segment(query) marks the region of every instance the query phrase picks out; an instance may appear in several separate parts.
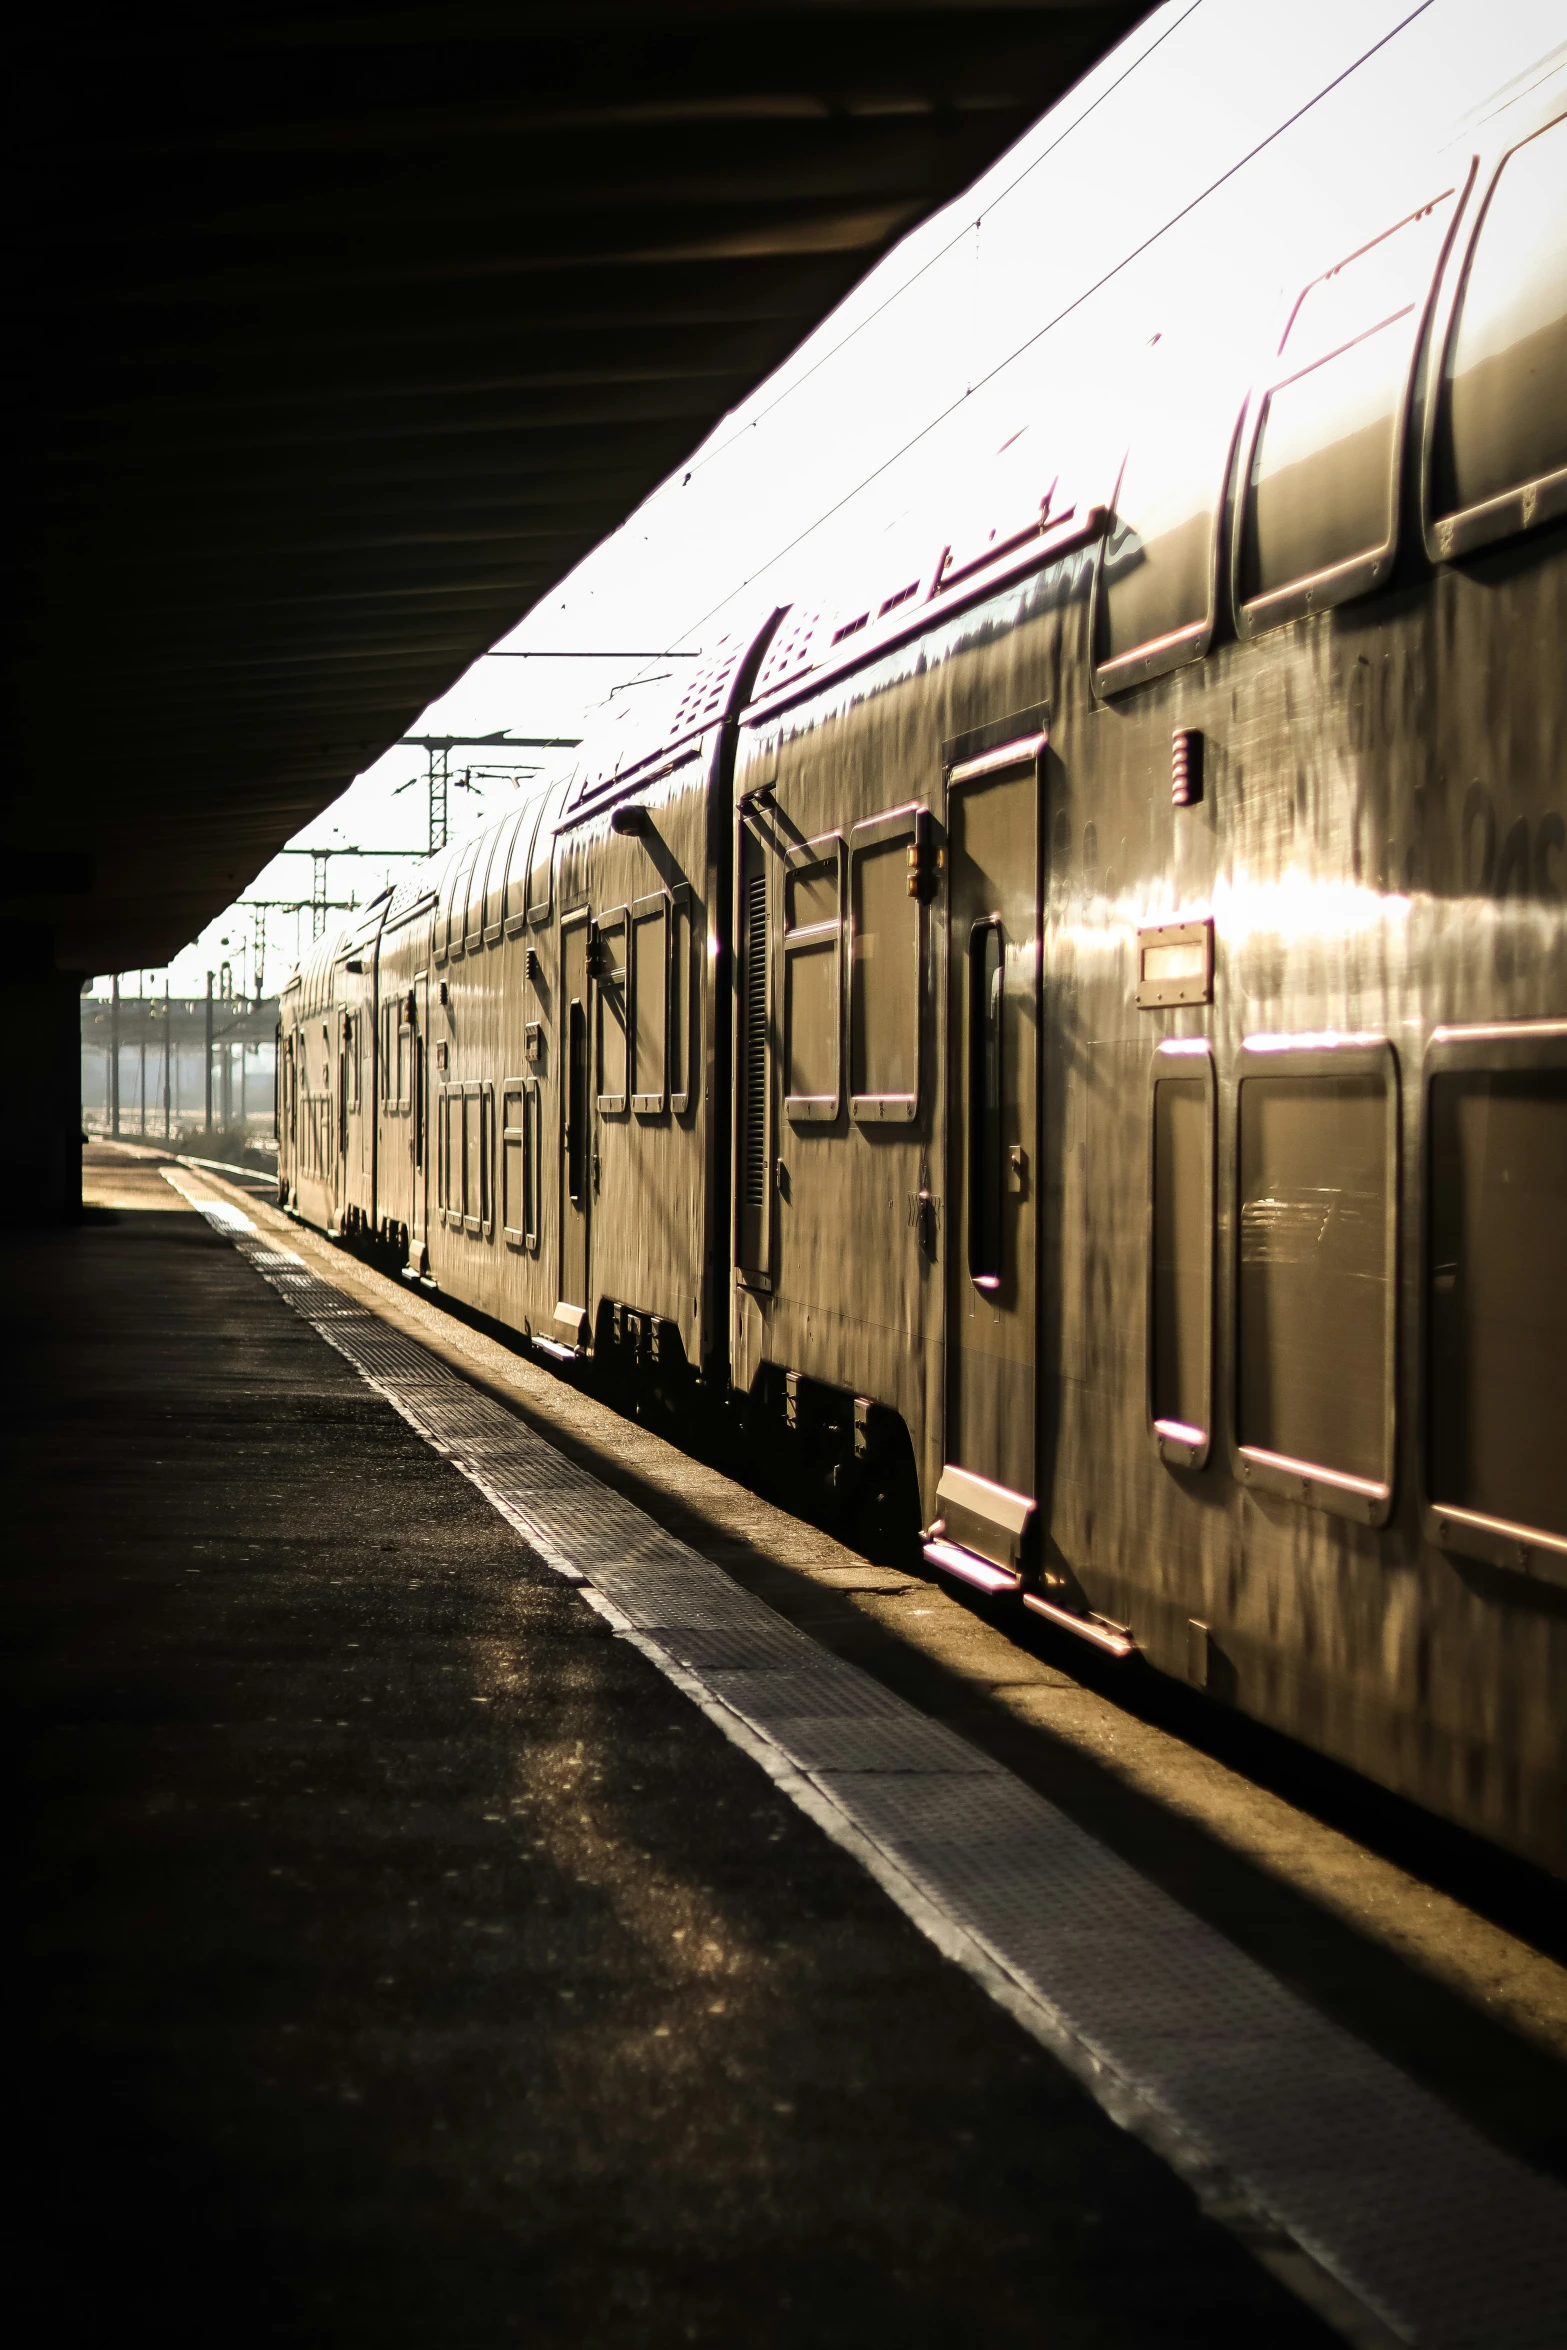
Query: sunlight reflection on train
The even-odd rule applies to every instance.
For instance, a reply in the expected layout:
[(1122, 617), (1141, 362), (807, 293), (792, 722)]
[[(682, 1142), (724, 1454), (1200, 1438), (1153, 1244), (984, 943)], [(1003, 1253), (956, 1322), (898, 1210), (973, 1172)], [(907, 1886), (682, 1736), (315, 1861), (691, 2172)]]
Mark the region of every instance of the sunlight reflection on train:
[(1384, 893), (1363, 884), (1319, 878), (1294, 868), (1277, 877), (1221, 876), (1210, 890), (1174, 902), (1155, 894), (1157, 885), (1092, 895), (1088, 910), (1048, 924), (1053, 942), (1084, 960), (1111, 959), (1134, 951), (1137, 930), (1152, 923), (1213, 921), (1219, 941), (1232, 953), (1259, 939), (1285, 948), (1310, 944), (1341, 949), (1346, 940), (1404, 929), (1418, 903), (1412, 896)]

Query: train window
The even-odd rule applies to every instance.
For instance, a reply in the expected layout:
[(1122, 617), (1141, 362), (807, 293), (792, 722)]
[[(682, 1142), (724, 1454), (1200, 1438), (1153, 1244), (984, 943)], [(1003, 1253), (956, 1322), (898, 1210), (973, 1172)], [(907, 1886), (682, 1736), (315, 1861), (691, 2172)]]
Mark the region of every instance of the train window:
[(493, 1089), (472, 1085), (464, 1088), (463, 1120), (464, 1170), (463, 1197), (463, 1221), (465, 1230), (474, 1235), (489, 1229), (489, 1139), (485, 1097)]
[(668, 998), (666, 1047), (669, 1106), (675, 1114), (685, 1114), (691, 1106), (691, 1066), (695, 1047), (692, 1034), (692, 952), (693, 926), (691, 886), (679, 882), (670, 892)]
[(1526, 1023), (1513, 1030), (1438, 1032), (1427, 1066), (1426, 1521), (1428, 1535), (1446, 1547), (1561, 1580), (1567, 1556), (1567, 1449), (1560, 1440), (1565, 1406), (1561, 1335), (1567, 1313), (1567, 1025)]
[(772, 1180), (770, 1161), (770, 1050), (768, 849), (748, 823), (740, 831), (738, 1006), (735, 1172), (737, 1269), (751, 1282), (765, 1285), (770, 1278)]
[(385, 1107), (390, 1111), (406, 1110), (408, 1106), (409, 1035), (405, 998), (383, 1003), (381, 1019), (381, 1073), (380, 1094)]
[(1376, 1038), (1250, 1038), (1242, 1052), (1238, 1096), (1238, 1200), (1236, 1470), (1243, 1480), (1376, 1524), (1386, 1517), (1392, 1489), (1396, 1304), (1397, 1081), (1391, 1048)]
[(498, 831), (489, 866), (484, 913), (484, 938), (486, 943), (493, 943), (500, 938), (507, 904), (508, 876), (517, 840), (524, 830), (524, 814), (520, 810), (517, 815), (506, 820)]
[(1484, 206), (1447, 335), (1427, 471), (1428, 499), (1437, 519), (1428, 522), (1427, 549), (1438, 560), (1567, 512), (1567, 122), (1566, 117), (1530, 138), (1505, 158)]
[(538, 924), (548, 920), (551, 910), (555, 836), (554, 827), (558, 820), (569, 784), (569, 778), (554, 787), (542, 805), (530, 849), (527, 900), (527, 915), (530, 923)]
[(503, 1235), (509, 1247), (534, 1251), (538, 1246), (540, 1097), (538, 1082), (530, 1079), (506, 1080), (502, 1088), (501, 1138), (501, 1192)]
[(967, 1136), (968, 1258), (970, 1276), (981, 1289), (995, 1290), (1001, 1283), (1005, 1172), (1004, 1149), (1004, 1085), (1005, 940), (1001, 920), (992, 917), (974, 925), (969, 944), (968, 1132)]
[(594, 965), (596, 1021), (597, 1106), (601, 1113), (625, 1113), (628, 1097), (628, 914), (623, 906), (599, 917), (594, 933)]
[(503, 924), (508, 935), (520, 928), (527, 918), (531, 861), (544, 802), (541, 797), (521, 813), (510, 851), (503, 903)]
[(1183, 347), (1159, 337), (1151, 353), (1139, 424), (1122, 468), (1112, 527), (1103, 545), (1094, 601), (1095, 683), (1100, 692), (1111, 693), (1201, 656), (1211, 638), (1215, 611), (1217, 523), (1240, 400), (1228, 394), (1228, 370), (1206, 345)]
[(1148, 1414), (1161, 1457), (1172, 1466), (1201, 1467), (1206, 1459), (1210, 1439), (1213, 1242), (1215, 1183), (1215, 1087), (1211, 1049), (1205, 1039), (1166, 1039), (1154, 1056), (1152, 1087), (1149, 1262)]
[(1243, 519), (1236, 546), (1236, 598), (1243, 635), (1372, 589), (1388, 574), (1397, 548), (1397, 493), (1411, 371), (1436, 265), (1455, 213), (1451, 189), (1319, 278), (1302, 295), (1288, 324), (1273, 382), (1255, 406)]
[(588, 1155), (589, 1046), (585, 1006), (574, 997), (569, 1005), (567, 1048), (567, 1076), (568, 1080), (566, 1146), (568, 1195), (573, 1205), (579, 1208), (585, 1204)]
[(437, 1133), (437, 1203), (443, 1222), (460, 1221), (462, 1193), (462, 1116), (460, 1087), (443, 1086), (440, 1090)]
[(835, 834), (797, 847), (788, 854), (784, 869), (783, 1008), (785, 1109), (794, 1123), (836, 1120), (841, 1107), (842, 947), (842, 836)]
[(466, 915), (469, 888), (479, 847), (479, 841), (471, 841), (464, 846), (454, 865), (438, 911), (436, 927), (437, 955), (461, 956), (465, 951)]
[(465, 932), (466, 948), (469, 953), (475, 952), (482, 946), (485, 923), (486, 897), (489, 869), (493, 861), (499, 835), (493, 831), (481, 836), (469, 880)]
[(918, 1111), (923, 907), (913, 890), (914, 860), (929, 820), (927, 810), (910, 806), (852, 828), (849, 845), (850, 963), (849, 994), (850, 1113), (860, 1121), (912, 1120)]
[(413, 1086), (413, 1037), (407, 998), (403, 998), (396, 1008), (394, 1022), (395, 1048), (394, 1102), (397, 1109), (405, 1111), (411, 1107)]
[(665, 1111), (668, 1097), (667, 1045), (669, 1005), (669, 900), (662, 892), (636, 901), (631, 910), (630, 1015), (633, 1025), (631, 1087), (633, 1109), (645, 1114)]
[(784, 877), (785, 902), (784, 923), (786, 934), (840, 922), (842, 836), (835, 834), (789, 852)]

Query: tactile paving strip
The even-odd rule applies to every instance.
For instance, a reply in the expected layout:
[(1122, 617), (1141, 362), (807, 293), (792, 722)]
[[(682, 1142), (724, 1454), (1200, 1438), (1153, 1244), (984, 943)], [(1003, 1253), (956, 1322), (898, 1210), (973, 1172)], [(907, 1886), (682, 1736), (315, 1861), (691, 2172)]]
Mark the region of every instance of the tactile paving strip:
[(438, 1360), (263, 1237), (236, 1208), (186, 1195), (426, 1439), (472, 1479), (545, 1561), (566, 1576), (870, 1870), (920, 1927), (1064, 2060), (1115, 2117), (1156, 2146), (1268, 2265), (1355, 2343), (1429, 2345), (1431, 2350), (1562, 2350), (1567, 2343), (1567, 2191), (1508, 2157), (1380, 2056), (1334, 2025), (1010, 1774), (800, 1632)]

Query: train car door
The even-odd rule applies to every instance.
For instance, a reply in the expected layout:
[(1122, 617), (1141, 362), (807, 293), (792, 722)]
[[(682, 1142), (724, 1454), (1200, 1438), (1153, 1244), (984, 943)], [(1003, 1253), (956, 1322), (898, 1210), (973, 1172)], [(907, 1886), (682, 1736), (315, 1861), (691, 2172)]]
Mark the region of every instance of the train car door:
[(594, 1147), (591, 1080), (590, 915), (585, 907), (562, 917), (560, 928), (560, 1026), (558, 1060), (561, 1105), (560, 1266), (555, 1325), (556, 1339), (575, 1348), (586, 1343), (588, 1334), (590, 1209)]
[(1032, 734), (953, 766), (948, 775), (947, 1107), (946, 1362), (944, 1467), (938, 1487), (936, 1562), (990, 1589), (1014, 1585), (1026, 1571), (1036, 1509), (1037, 1173), (1041, 1062), (1041, 894), (1040, 761), (1044, 736)]

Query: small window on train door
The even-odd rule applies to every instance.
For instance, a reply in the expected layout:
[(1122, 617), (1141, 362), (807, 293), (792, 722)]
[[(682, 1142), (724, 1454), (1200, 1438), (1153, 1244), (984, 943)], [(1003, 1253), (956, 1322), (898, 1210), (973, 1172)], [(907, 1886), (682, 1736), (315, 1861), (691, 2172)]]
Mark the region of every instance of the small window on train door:
[(1148, 1288), (1148, 1423), (1161, 1457), (1171, 1467), (1201, 1468), (1210, 1448), (1213, 1305), (1213, 1244), (1215, 1197), (1215, 1080), (1211, 1046), (1204, 1038), (1169, 1038), (1154, 1053), (1150, 1089)]
[(1394, 1478), (1397, 1301), (1398, 1085), (1394, 1050), (1380, 1037), (1249, 1037), (1240, 1054), (1237, 1093), (1236, 1407), (1233, 1470), (1239, 1480), (1375, 1526), (1386, 1522)]
[(773, 1036), (771, 966), (770, 847), (752, 823), (741, 822), (738, 847), (738, 951), (736, 965), (734, 1186), (735, 1190), (734, 1246), (737, 1273), (750, 1286), (766, 1289), (771, 1283), (772, 1208), (773, 1198), (771, 1067)]
[(394, 1106), (400, 1111), (409, 1111), (413, 1105), (414, 1042), (409, 997), (403, 995), (395, 1007), (394, 1020), (395, 1049)]
[(967, 1132), (968, 1270), (976, 1286), (985, 1291), (999, 1290), (1002, 1280), (1005, 1177), (1005, 935), (1000, 917), (987, 917), (973, 925), (968, 945), (969, 1085)]
[(1432, 344), (1443, 353), (1436, 396), (1428, 406), (1424, 498), (1426, 547), (1432, 560), (1445, 560), (1567, 514), (1567, 122), (1564, 116), (1506, 154), (1486, 195), (1465, 267), (1455, 276), (1450, 313), (1440, 319)]
[(1426, 1063), (1426, 1253), (1423, 1271), (1426, 1416), (1421, 1514), (1427, 1539), (1446, 1549), (1559, 1584), (1567, 1584), (1567, 1390), (1561, 1333), (1567, 1325), (1567, 1023), (1523, 1022), (1514, 1025), (1436, 1031)]
[(853, 827), (849, 839), (850, 971), (849, 983), (849, 1079), (851, 1116), (858, 1122), (912, 1121), (919, 1105), (924, 909), (914, 883), (930, 822), (929, 810), (912, 804)]
[(600, 915), (594, 930), (593, 966), (596, 1037), (597, 1109), (603, 1114), (625, 1114), (628, 1104), (629, 1037), (628, 966), (628, 910), (623, 906)]
[(1459, 190), (1449, 188), (1309, 284), (1296, 304), (1265, 386), (1252, 403), (1247, 430), (1243, 509), (1234, 547), (1233, 581), (1238, 631), (1243, 637), (1373, 590), (1389, 576), (1397, 553), (1400, 480), (1412, 375), (1436, 273), (1457, 216)]
[(836, 833), (790, 849), (783, 864), (783, 1032), (785, 1112), (796, 1124), (837, 1120), (842, 1106), (841, 1052), (843, 931), (842, 916), (844, 840)]
[(1160, 336), (1149, 349), (1137, 424), (1119, 476), (1110, 531), (1102, 543), (1095, 579), (1092, 625), (1095, 688), (1102, 696), (1116, 693), (1203, 656), (1212, 638), (1217, 604), (1218, 527), (1242, 397), (1227, 357), (1202, 340), (1179, 342)]
[(668, 1106), (669, 967), (670, 911), (668, 895), (660, 891), (636, 901), (630, 909), (630, 1000), (629, 1007), (631, 1058), (630, 1083), (633, 1109), (642, 1115), (662, 1114)]

